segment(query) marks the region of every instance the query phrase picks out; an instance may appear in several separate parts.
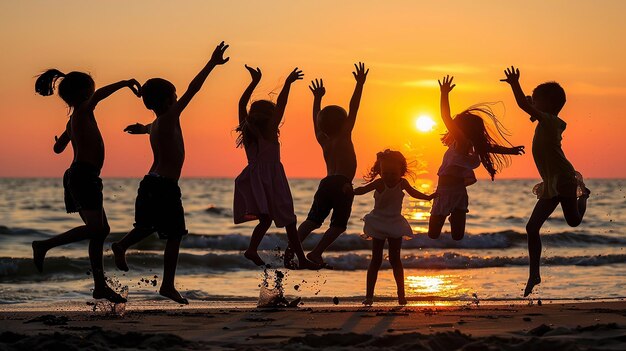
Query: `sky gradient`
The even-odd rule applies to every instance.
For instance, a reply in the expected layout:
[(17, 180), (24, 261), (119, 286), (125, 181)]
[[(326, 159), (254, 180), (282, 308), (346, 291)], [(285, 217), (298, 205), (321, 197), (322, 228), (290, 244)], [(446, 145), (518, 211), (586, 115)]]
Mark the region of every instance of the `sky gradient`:
[[(48, 68), (92, 73), (98, 87), (123, 79), (135, 78), (142, 83), (148, 78), (162, 77), (175, 83), (179, 96), (206, 62), (217, 42), (225, 40), (231, 61), (213, 71), (201, 91), (181, 116), (187, 151), (183, 177), (215, 176), (234, 177), (246, 166), (244, 151), (235, 148), (237, 103), (250, 78), (243, 64), (261, 67), (264, 76), (252, 99), (266, 98), (279, 91), (286, 76), (296, 66), (304, 69), (305, 79), (293, 85), (281, 133), (282, 159), (289, 177), (323, 177), (325, 170), (321, 151), (314, 138), (311, 119), (312, 96), (307, 86), (312, 78), (323, 78), (327, 89), (322, 105), (338, 104), (347, 108), (354, 84), (352, 63), (363, 60), (370, 69), (353, 138), (358, 158), (357, 177), (365, 173), (379, 151), (387, 147), (399, 150), (416, 162), (416, 170), (433, 179), (445, 148), (438, 139), (445, 130), (439, 116), (439, 92), (436, 80), (445, 74), (454, 75), (457, 86), (450, 95), (453, 114), (475, 103), (500, 101), (501, 122), (512, 132), (511, 143), (527, 146), (528, 154), (513, 159), (513, 164), (495, 178), (539, 178), (530, 151), (534, 126), (517, 107), (507, 84), (499, 82), (504, 68), (513, 64), (521, 68), (521, 83), (528, 95), (537, 84), (555, 79), (565, 88), (569, 100), (560, 115), (568, 124), (563, 143), (567, 157), (584, 176), (605, 178), (626, 177), (626, 153), (620, 140), (626, 127), (625, 25), (622, 18), (626, 8), (624, 1), (481, 1), (425, 1), (259, 1), (108, 1), (104, 2), (58, 1), (0, 1), (0, 36), (2, 75), (0, 82), (0, 121), (4, 132), (0, 141), (0, 177), (60, 177), (71, 162), (72, 150), (56, 156), (52, 151), (54, 136), (62, 133), (69, 112), (59, 96), (43, 97), (34, 94), (34, 76)], [(131, 136), (121, 132), (128, 123), (149, 123), (154, 117), (127, 89), (100, 103), (95, 113), (105, 141), (106, 156), (103, 176), (140, 177), (148, 171), (152, 160), (147, 136)], [(420, 133), (414, 126), (414, 119), (423, 114), (432, 116), (437, 123), (432, 133)], [(476, 175), (485, 179), (488, 173), (481, 168)]]

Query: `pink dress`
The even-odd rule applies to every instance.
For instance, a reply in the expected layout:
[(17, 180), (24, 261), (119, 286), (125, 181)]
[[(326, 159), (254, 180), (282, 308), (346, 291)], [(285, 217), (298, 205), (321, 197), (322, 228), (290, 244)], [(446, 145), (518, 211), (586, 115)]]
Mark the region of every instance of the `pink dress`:
[(277, 227), (283, 227), (296, 222), (296, 216), (294, 212), (293, 200), (283, 166), (280, 160), (280, 145), (258, 137), (258, 142), (248, 144), (245, 148), (248, 164), (235, 180), (235, 189), (233, 210), (234, 222), (236, 224), (258, 219), (262, 215), (266, 215), (274, 222)]

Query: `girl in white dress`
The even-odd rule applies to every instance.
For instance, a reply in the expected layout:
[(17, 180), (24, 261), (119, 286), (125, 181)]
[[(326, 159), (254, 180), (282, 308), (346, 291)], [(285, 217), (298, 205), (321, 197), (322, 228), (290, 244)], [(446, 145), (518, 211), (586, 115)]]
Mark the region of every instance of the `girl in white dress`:
[(365, 178), (369, 183), (353, 190), (355, 195), (361, 195), (374, 191), (375, 206), (373, 210), (364, 217), (364, 233), (373, 240), (371, 261), (367, 273), (367, 280), (366, 297), (362, 304), (367, 305), (372, 305), (375, 285), (380, 267), (382, 263), (384, 244), (387, 239), (389, 246), (389, 253), (388, 258), (392, 268), (397, 287), (398, 301), (400, 305), (406, 305), (407, 301), (405, 297), (403, 268), (400, 254), (403, 236), (412, 235), (412, 230), (408, 222), (401, 214), (404, 191), (414, 198), (431, 201), (437, 194), (426, 195), (413, 188), (404, 177), (409, 172), (406, 159), (400, 152), (387, 149), (382, 152), (377, 153), (377, 160)]

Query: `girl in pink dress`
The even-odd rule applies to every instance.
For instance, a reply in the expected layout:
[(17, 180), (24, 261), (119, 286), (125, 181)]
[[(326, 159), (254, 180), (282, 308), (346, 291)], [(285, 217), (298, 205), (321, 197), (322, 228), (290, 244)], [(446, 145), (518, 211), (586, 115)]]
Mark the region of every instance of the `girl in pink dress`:
[(400, 152), (387, 149), (382, 152), (377, 153), (377, 160), (365, 179), (370, 182), (353, 190), (355, 195), (361, 195), (374, 191), (375, 206), (373, 210), (364, 217), (364, 234), (373, 239), (371, 261), (368, 268), (367, 277), (366, 297), (362, 304), (372, 305), (375, 285), (382, 260), (384, 245), (387, 240), (389, 247), (389, 261), (392, 267), (397, 287), (398, 301), (400, 305), (406, 305), (403, 268), (400, 254), (403, 236), (412, 236), (412, 230), (408, 222), (401, 213), (403, 200), (405, 192), (415, 198), (429, 201), (437, 196), (436, 194), (426, 195), (414, 189), (404, 177), (409, 172), (406, 159)]
[(259, 266), (266, 265), (257, 252), (260, 243), (273, 221), (277, 227), (285, 227), (289, 242), (289, 246), (293, 248), (298, 259), (298, 266), (291, 265), (287, 268), (319, 269), (318, 265), (306, 259), (297, 232), (293, 201), (288, 182), (280, 157), (279, 129), (286, 105), (291, 84), (303, 77), (302, 71), (296, 68), (289, 75), (275, 103), (265, 100), (259, 100), (252, 103), (248, 112), (247, 105), (255, 88), (258, 84), (262, 75), (259, 68), (254, 69), (245, 65), (252, 77), (252, 81), (241, 97), (239, 104), (239, 124), (236, 130), (239, 134), (236, 146), (245, 148), (248, 164), (235, 180), (235, 188), (233, 214), (235, 224), (258, 219), (258, 224), (253, 231), (248, 249), (243, 255)]

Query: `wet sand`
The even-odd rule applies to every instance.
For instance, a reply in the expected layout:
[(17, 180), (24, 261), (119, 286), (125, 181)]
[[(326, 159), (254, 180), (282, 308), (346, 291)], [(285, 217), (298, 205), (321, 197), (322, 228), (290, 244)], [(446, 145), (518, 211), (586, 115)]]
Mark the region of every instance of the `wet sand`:
[(380, 349), (385, 348), (439, 350), (529, 350), (533, 349), (570, 350), (626, 350), (626, 302), (555, 303), (543, 302), (541, 306), (521, 304), (481, 306), (442, 306), (376, 307), (366, 308), (355, 306), (321, 306), (278, 309), (235, 308), (239, 303), (223, 303), (217, 302), (184, 308), (164, 301), (160, 301), (120, 311), (122, 316), (101, 310), (93, 311), (91, 306), (76, 304), (68, 308), (53, 307), (46, 311), (0, 306), (0, 350), (97, 349), (113, 348), (158, 350), (237, 349), (270, 349), (301, 350), (339, 347), (343, 349)]

